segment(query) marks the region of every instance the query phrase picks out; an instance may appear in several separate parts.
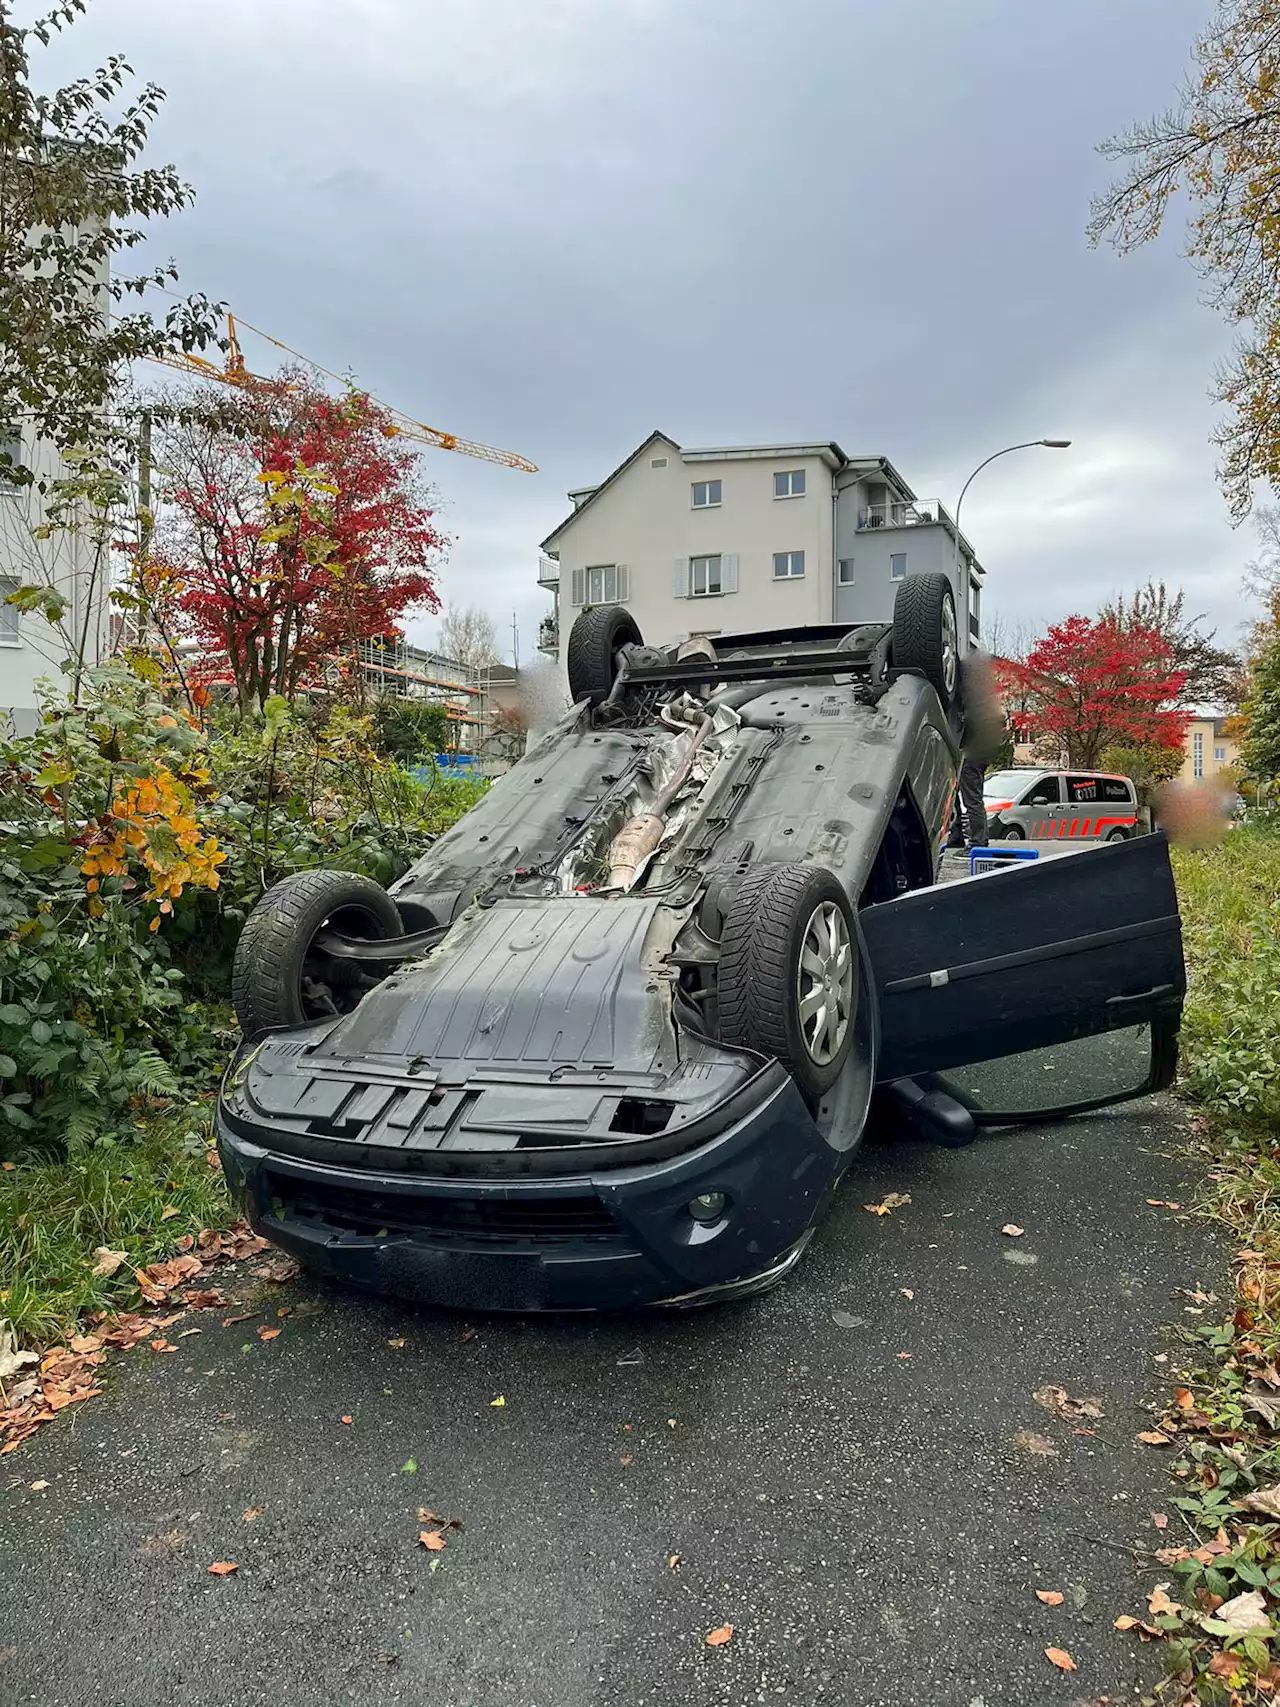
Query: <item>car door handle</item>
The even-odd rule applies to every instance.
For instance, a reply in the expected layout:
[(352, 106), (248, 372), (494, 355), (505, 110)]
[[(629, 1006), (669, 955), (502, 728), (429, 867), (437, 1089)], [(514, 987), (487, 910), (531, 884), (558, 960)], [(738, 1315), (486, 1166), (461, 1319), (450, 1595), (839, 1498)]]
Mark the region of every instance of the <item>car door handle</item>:
[(1136, 994), (1116, 996), (1108, 999), (1105, 1006), (1109, 1009), (1115, 1009), (1151, 1003), (1161, 998), (1177, 994), (1174, 984), (1164, 984)]

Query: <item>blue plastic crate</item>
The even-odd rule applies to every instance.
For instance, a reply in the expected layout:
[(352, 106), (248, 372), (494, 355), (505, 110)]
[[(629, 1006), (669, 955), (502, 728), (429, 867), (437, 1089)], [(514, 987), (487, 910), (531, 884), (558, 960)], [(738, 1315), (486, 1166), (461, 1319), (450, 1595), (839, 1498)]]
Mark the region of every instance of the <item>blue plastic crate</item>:
[(1011, 867), (1020, 862), (1038, 860), (1039, 849), (1016, 847), (1005, 844), (997, 847), (975, 847), (970, 850), (970, 876)]

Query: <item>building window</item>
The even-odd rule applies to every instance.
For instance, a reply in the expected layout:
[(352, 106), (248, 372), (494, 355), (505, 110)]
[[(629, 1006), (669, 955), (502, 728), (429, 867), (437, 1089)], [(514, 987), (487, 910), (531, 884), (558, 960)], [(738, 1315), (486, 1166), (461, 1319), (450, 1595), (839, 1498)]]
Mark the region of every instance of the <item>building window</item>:
[(665, 468), (668, 464), (668, 458), (664, 456), (651, 459), (651, 468)]
[(0, 489), (12, 484), (12, 470), (22, 462), (22, 436), (14, 429), (0, 425)]
[(18, 590), (20, 582), (12, 577), (0, 577), (0, 646), (14, 647), (21, 645), (20, 612), (16, 607), (4, 602), (8, 595)]
[(722, 557), (718, 554), (690, 558), (690, 596), (695, 597), (717, 596), (723, 592), (722, 575)]
[(692, 508), (720, 507), (722, 500), (722, 483), (719, 479), (702, 482), (692, 483)]
[(1204, 771), (1204, 737), (1202, 732), (1194, 732), (1192, 739), (1193, 776), (1198, 779), (1203, 777)]
[(837, 585), (847, 586), (854, 584), (854, 559), (850, 558), (838, 560), (837, 573)]
[(1225, 747), (1215, 746), (1213, 750), (1213, 754), (1215, 762), (1224, 763), (1227, 756)]
[(907, 572), (907, 553), (895, 553), (890, 555), (891, 579), (895, 581), (905, 579)]
[(791, 498), (805, 495), (805, 483), (806, 477), (804, 469), (774, 474), (774, 499)]
[[(609, 604), (626, 601), (629, 596), (629, 576), (626, 564), (590, 566), (585, 570), (585, 599), (572, 598), (570, 603), (585, 603), (589, 605)], [(578, 592), (577, 577), (580, 572), (575, 572), (573, 591)]]
[(805, 570), (804, 566), (805, 552), (801, 550), (773, 554), (773, 579), (803, 578)]

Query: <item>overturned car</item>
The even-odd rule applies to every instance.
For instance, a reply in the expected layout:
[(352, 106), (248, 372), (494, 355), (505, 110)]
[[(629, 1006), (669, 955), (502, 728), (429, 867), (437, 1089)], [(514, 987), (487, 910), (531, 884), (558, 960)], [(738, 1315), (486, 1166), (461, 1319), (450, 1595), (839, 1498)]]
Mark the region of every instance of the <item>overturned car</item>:
[(1184, 985), (1180, 928), (1166, 844), (1157, 835), (959, 884), (935, 885), (963, 751), (966, 720), (953, 596), (946, 576), (914, 575), (900, 585), (892, 623), (796, 630), (647, 647), (625, 608), (593, 607), (578, 616), (567, 647), (572, 710), (389, 890), (342, 871), (306, 871), (273, 887), (251, 915), (237, 952), (234, 998), (245, 1040), (223, 1083), (216, 1126), (225, 1171), (256, 1229), (312, 1266), (349, 1283), (439, 1305), (519, 1311), (689, 1304), (762, 1290), (798, 1261), (873, 1112), (954, 1144), (986, 1124), (1099, 1107), (1170, 1082)]

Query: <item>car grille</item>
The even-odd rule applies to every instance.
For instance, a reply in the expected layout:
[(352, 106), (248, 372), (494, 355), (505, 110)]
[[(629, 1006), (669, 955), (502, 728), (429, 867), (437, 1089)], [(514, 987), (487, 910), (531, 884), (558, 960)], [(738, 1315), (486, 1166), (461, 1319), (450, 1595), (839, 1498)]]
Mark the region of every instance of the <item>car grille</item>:
[(286, 1217), (320, 1222), (339, 1231), (369, 1236), (384, 1232), (469, 1243), (535, 1243), (619, 1240), (621, 1233), (611, 1214), (595, 1197), (575, 1196), (501, 1198), (399, 1193), (373, 1193), (333, 1183), (298, 1179), (287, 1174), (269, 1174), (269, 1196), (280, 1204)]

